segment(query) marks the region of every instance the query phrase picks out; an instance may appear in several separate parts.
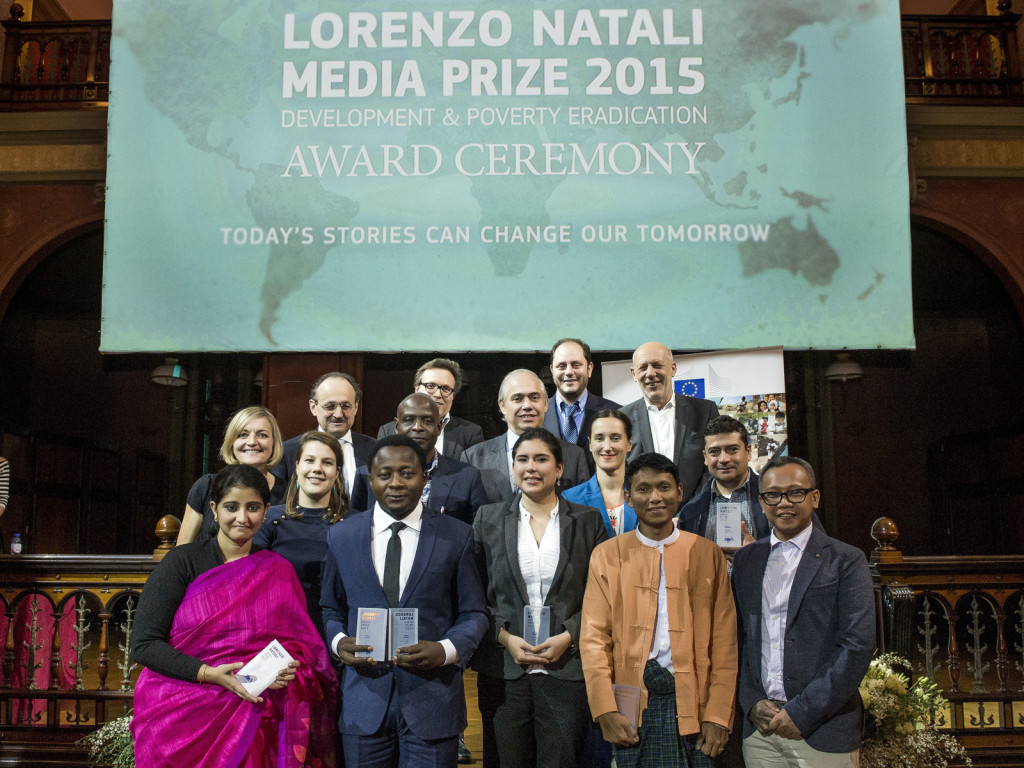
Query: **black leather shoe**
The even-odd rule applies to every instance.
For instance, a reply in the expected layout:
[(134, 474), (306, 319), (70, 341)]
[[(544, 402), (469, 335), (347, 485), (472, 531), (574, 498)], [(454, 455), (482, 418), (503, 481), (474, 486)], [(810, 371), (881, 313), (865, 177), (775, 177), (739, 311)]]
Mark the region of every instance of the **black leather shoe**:
[(471, 751), (466, 746), (464, 738), (460, 737), (458, 745), (458, 764), (472, 764), (474, 761)]

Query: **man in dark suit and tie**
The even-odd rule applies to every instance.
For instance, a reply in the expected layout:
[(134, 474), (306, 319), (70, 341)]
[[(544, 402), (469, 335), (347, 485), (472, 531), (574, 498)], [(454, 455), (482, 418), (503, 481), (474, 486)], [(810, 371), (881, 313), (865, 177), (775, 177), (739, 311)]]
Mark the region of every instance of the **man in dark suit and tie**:
[(871, 576), (863, 552), (830, 537), (812, 521), (820, 500), (811, 466), (801, 459), (778, 455), (763, 468), (760, 484), (761, 503), (773, 530), (771, 536), (736, 551), (732, 576), (737, 605), (740, 664), (738, 696), (743, 715), (743, 756), (748, 768), (763, 766), (813, 766), (817, 768), (855, 768), (858, 762), (863, 712), (858, 686), (870, 663), (875, 641), (874, 597)]
[[(341, 372), (331, 372), (323, 375), (315, 382), (311, 390), (309, 402), (310, 411), (317, 420), (319, 431), (330, 433), (341, 443), (344, 461), (342, 469), (347, 491), (351, 496), (357, 467), (365, 465), (371, 449), (376, 441), (368, 436), (355, 432), (351, 429), (357, 414), (363, 392), (356, 381), (351, 375)], [(282, 459), (271, 472), (279, 481), (286, 482), (294, 475), (297, 448), (301, 434), (283, 442), (284, 454)]]
[(703, 460), (703, 429), (710, 419), (718, 415), (717, 405), (710, 400), (676, 394), (673, 388), (673, 379), (676, 369), (671, 350), (658, 342), (649, 342), (639, 346), (632, 356), (631, 375), (640, 387), (644, 397), (623, 407), (622, 411), (630, 418), (633, 425), (633, 447), (627, 459), (631, 461), (644, 453), (657, 452), (668, 457), (676, 463), (683, 488), (683, 503), (689, 500), (707, 478)]
[[(426, 457), (419, 445), (407, 436), (394, 435), (380, 440), (369, 456), (370, 478), (376, 502), (373, 510), (355, 515), (332, 527), (328, 535), (328, 552), (324, 560), (321, 604), (331, 651), (343, 663), (340, 725), (347, 765), (365, 768), (393, 768), (399, 765), (427, 765), (453, 768), (457, 763), (458, 737), (467, 724), (462, 672), (487, 630), (488, 618), (484, 593), (474, 557), (472, 528), (454, 518), (424, 510), (420, 498), (426, 479)], [(371, 650), (356, 641), (360, 608), (417, 608), (419, 643), (396, 649), (391, 659), (380, 664), (355, 654)]]
[[(489, 502), (510, 501), (518, 491), (513, 482), (511, 452), (513, 445), (525, 429), (532, 427), (542, 427), (548, 406), (548, 398), (543, 384), (536, 374), (526, 369), (518, 369), (506, 375), (499, 388), (498, 407), (509, 427), (505, 434), (471, 447), (463, 453), (461, 460), (479, 469)], [(589, 480), (590, 475), (584, 450), (561, 439), (563, 458), (563, 471), (560, 487), (561, 491)]]
[[(466, 448), (484, 441), (481, 426), (467, 420), (451, 415), (450, 410), (455, 397), (462, 388), (464, 379), (461, 367), (456, 361), (444, 358), (435, 358), (421, 365), (414, 375), (414, 391), (429, 395), (437, 404), (441, 420), (441, 430), (436, 447), (441, 454), (449, 458), (458, 459)], [(379, 428), (378, 439), (396, 433), (395, 422), (387, 422)]]
[[(427, 456), (428, 480), (423, 492), (423, 502), (428, 509), (453, 516), (471, 525), (477, 509), (488, 501), (479, 471), (470, 465), (443, 455), (435, 449), (436, 441), (441, 430), (439, 410), (434, 400), (422, 393), (414, 393), (403, 400), (398, 407), (394, 426), (398, 434), (410, 437), (419, 444)], [(360, 467), (350, 501), (353, 510), (368, 510), (377, 501), (373, 496), (367, 467)]]
[(556, 389), (554, 401), (550, 403), (544, 418), (543, 427), (565, 441), (578, 445), (584, 450), (590, 473), (593, 474), (595, 467), (594, 460), (589, 450), (589, 439), (590, 425), (595, 414), (602, 410), (620, 408), (619, 404), (589, 392), (588, 385), (593, 369), (590, 346), (578, 338), (563, 338), (556, 342), (551, 351), (550, 369)]

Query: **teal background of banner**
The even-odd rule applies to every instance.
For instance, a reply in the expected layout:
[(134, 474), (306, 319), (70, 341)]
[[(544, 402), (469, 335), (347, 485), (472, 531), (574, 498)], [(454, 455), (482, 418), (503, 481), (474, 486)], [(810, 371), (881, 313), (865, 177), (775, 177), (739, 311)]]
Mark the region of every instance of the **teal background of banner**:
[[(532, 10), (554, 10), (546, 2), (506, 8), (514, 36), (503, 47), (285, 49), (284, 14), (295, 14), (297, 39), (306, 39), (320, 3), (153, 0), (115, 0), (101, 349), (106, 352), (180, 350), (523, 350), (547, 348), (553, 337), (583, 335), (595, 349), (631, 349), (642, 339), (657, 338), (675, 348), (739, 348), (780, 344), (789, 348), (912, 347), (908, 189), (899, 12), (895, 0), (646, 4), (660, 32), (661, 7), (674, 9), (677, 34), (690, 34), (692, 7), (703, 9), (703, 45), (532, 45)], [(627, 167), (633, 146), (666, 155), (665, 142), (684, 142), (696, 156), (693, 174), (677, 145), (671, 174), (654, 159), (648, 174), (465, 175), (453, 163), (460, 146), (467, 158), (479, 157), (475, 144), (579, 147), (588, 158), (602, 145)], [(324, 98), (281, 93), (285, 62), (302, 71), (307, 62), (414, 60), (423, 76), (424, 96)], [(565, 58), (567, 96), (442, 95), (442, 59)], [(429, 176), (369, 175), (366, 164), (318, 174), (310, 147), (319, 153), (364, 145), (378, 174), (383, 145), (436, 147), (443, 159), (440, 170)], [(395, 110), (432, 110), (432, 126), (315, 128), (281, 127), (287, 111)], [(570, 125), (569, 109), (686, 107), (707, 112), (707, 124)], [(595, 71), (589, 58), (636, 59), (649, 86), (636, 95), (598, 96), (583, 92)], [(673, 73), (679, 57), (701, 57), (706, 86), (699, 95), (651, 95), (652, 59), (666, 58), (668, 85), (686, 84)], [(554, 123), (515, 126), (467, 124), (471, 109), (558, 108)], [(567, 227), (569, 242), (494, 244), (480, 241), (486, 227)], [(329, 243), (322, 233), (332, 227), (397, 228), (415, 242)], [(482, 3), (388, 4), (388, 11), (502, 10)], [(702, 235), (697, 241), (654, 242), (639, 235), (660, 225)], [(769, 227), (764, 242), (720, 241), (722, 228)], [(287, 243), (234, 244), (273, 228), (294, 229)], [(381, 16), (378, 8), (338, 1), (328, 9), (344, 18), (353, 9)], [(429, 232), (468, 232), (468, 242), (427, 242)], [(577, 9), (604, 7), (584, 2), (559, 4), (571, 19)], [(624, 241), (601, 242), (601, 234), (625, 232)]]

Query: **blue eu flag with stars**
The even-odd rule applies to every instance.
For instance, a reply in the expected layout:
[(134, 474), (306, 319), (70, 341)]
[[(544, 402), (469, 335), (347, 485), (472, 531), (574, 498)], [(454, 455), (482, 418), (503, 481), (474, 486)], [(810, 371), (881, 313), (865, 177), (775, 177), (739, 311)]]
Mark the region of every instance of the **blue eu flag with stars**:
[(678, 380), (674, 382), (675, 392), (681, 395), (700, 398), (705, 398), (705, 380), (702, 378), (695, 379)]

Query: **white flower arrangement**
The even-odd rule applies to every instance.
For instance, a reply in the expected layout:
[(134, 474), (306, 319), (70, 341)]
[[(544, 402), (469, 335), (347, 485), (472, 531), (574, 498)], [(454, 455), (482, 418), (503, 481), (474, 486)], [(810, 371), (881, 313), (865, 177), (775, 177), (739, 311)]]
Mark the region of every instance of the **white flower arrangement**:
[(90, 764), (98, 768), (135, 768), (135, 759), (133, 743), (130, 731), (131, 713), (110, 721), (96, 731), (84, 737), (79, 741), (80, 745), (88, 748)]
[(909, 668), (909, 662), (895, 654), (884, 654), (873, 659), (859, 687), (867, 718), (867, 732), (861, 748), (861, 767), (866, 768), (948, 768), (950, 760), (958, 760), (969, 766), (973, 765), (961, 743), (951, 734), (939, 731), (936, 724), (937, 713), (947, 704), (937, 686), (926, 676), (918, 677), (911, 686), (906, 676), (896, 671), (895, 667)]

